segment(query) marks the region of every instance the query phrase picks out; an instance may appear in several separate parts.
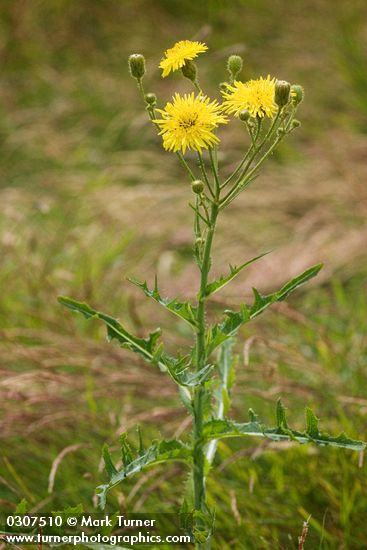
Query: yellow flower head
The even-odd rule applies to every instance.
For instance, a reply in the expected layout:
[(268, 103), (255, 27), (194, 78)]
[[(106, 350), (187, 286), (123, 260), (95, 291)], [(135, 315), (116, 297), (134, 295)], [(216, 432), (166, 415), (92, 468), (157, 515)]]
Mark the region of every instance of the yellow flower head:
[(198, 56), (198, 54), (205, 52), (208, 48), (204, 43), (194, 41), (184, 40), (178, 42), (171, 48), (165, 51), (165, 56), (160, 63), (159, 67), (163, 69), (162, 77), (168, 76), (171, 71), (175, 71), (183, 67), (187, 60), (192, 60)]
[(245, 83), (236, 80), (232, 85), (227, 85), (227, 90), (222, 93), (225, 100), (223, 104), (223, 111), (230, 113), (234, 113), (237, 117), (241, 110), (248, 110), (253, 117), (257, 116), (262, 117), (267, 116), (271, 118), (278, 109), (274, 101), (275, 83), (275, 78), (271, 79), (269, 74), (266, 79), (261, 77), (256, 80), (251, 80)]
[(175, 152), (181, 151), (185, 154), (186, 148), (201, 152), (202, 148), (207, 149), (219, 142), (219, 138), (212, 132), (220, 124), (224, 124), (228, 122), (227, 117), (222, 114), (221, 107), (217, 101), (211, 101), (207, 96), (197, 96), (193, 93), (181, 96), (176, 92), (172, 102), (168, 102), (163, 110), (158, 110), (163, 118), (152, 121), (159, 126), (160, 130), (159, 134), (163, 136), (163, 147), (167, 150)]

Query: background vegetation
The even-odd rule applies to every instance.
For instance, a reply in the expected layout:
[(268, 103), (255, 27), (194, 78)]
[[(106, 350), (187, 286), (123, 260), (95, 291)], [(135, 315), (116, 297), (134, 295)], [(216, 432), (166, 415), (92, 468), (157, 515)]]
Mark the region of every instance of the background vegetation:
[[(245, 59), (244, 78), (269, 74), (305, 85), (306, 99), (300, 111), (304, 125), (268, 166), (266, 173), (224, 215), (215, 246), (218, 274), (230, 260), (239, 262), (272, 247), (274, 252), (231, 286), (221, 301), (230, 304), (249, 294), (253, 281), (263, 291), (274, 288), (310, 264), (323, 260), (325, 267), (315, 284), (265, 315), (242, 333), (234, 416), (243, 421), (250, 405), (269, 422), (278, 396), (282, 396), (294, 424), (303, 425), (303, 405), (308, 402), (320, 416), (327, 431), (346, 430), (352, 436), (366, 439), (367, 390), (366, 351), (367, 306), (366, 291), (367, 136), (366, 3), (316, 0), (289, 3), (284, 0), (214, 0), (208, 1), (150, 0), (2, 0), (0, 8), (0, 156), (0, 375), (0, 510), (11, 511), (25, 497), (33, 511), (50, 511), (81, 503), (88, 512), (94, 510), (94, 489), (104, 478), (99, 456), (104, 441), (117, 449), (118, 435), (139, 422), (147, 439), (181, 433), (189, 421), (177, 403), (174, 386), (153, 369), (105, 341), (103, 329), (72, 316), (56, 303), (57, 294), (67, 294), (121, 318), (141, 334), (144, 327), (162, 326), (166, 340), (184, 346), (187, 337), (183, 327), (142, 299), (125, 279), (129, 274), (142, 278), (156, 271), (167, 295), (196, 293), (196, 275), (192, 264), (189, 186), (173, 155), (166, 154), (147, 119), (127, 69), (127, 55), (138, 51), (148, 59), (147, 91), (155, 91), (164, 103), (175, 89), (186, 90), (187, 84), (177, 77), (162, 81), (157, 66), (163, 50), (182, 38), (203, 39), (211, 49), (200, 64), (202, 81), (210, 96), (218, 96), (217, 81), (226, 79), (225, 60), (230, 53), (240, 53)], [(210, 498), (217, 509), (216, 549), (295, 549), (303, 520), (312, 515), (305, 549), (361, 549), (366, 547), (366, 472), (362, 456), (352, 452), (250, 440), (220, 443), (218, 460), (209, 483)], [(115, 490), (109, 503), (109, 510), (176, 511), (185, 473), (174, 467), (149, 471)], [(243, 146), (241, 129), (234, 124), (223, 135), (222, 166), (231, 166)]]

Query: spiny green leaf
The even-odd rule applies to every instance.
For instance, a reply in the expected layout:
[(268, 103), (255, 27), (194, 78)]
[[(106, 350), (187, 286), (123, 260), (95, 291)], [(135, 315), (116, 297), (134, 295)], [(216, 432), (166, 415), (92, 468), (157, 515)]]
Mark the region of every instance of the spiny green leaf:
[(328, 434), (321, 434), (316, 438), (311, 437), (305, 432), (288, 429), (280, 434), (278, 428), (267, 428), (263, 425), (255, 421), (246, 423), (238, 423), (228, 420), (219, 420), (215, 419), (210, 421), (204, 425), (203, 434), (204, 441), (209, 441), (213, 439), (221, 439), (231, 437), (247, 436), (249, 435), (268, 438), (274, 441), (290, 441), (295, 440), (301, 443), (308, 443), (312, 442), (321, 445), (327, 445), (345, 448), (360, 451), (364, 449), (366, 445), (364, 442), (352, 439), (342, 434), (336, 437), (329, 436)]
[(145, 451), (143, 455), (135, 457), (131, 456), (131, 460), (125, 464), (121, 470), (117, 471), (115, 467), (111, 473), (109, 483), (98, 487), (96, 491), (98, 495), (101, 507), (104, 508), (106, 503), (106, 498), (108, 491), (117, 485), (125, 479), (132, 476), (146, 467), (155, 465), (169, 461), (179, 461), (187, 463), (191, 462), (192, 454), (191, 448), (186, 445), (182, 442), (178, 440), (165, 440), (155, 442)]
[(203, 429), (203, 438), (205, 442), (215, 439), (221, 439), (231, 437), (237, 437), (250, 435), (264, 437), (268, 438), (275, 441), (297, 441), (300, 443), (315, 443), (319, 445), (327, 445), (345, 448), (360, 451), (366, 447), (365, 443), (361, 441), (351, 439), (343, 433), (335, 437), (328, 434), (320, 432), (318, 426), (318, 420), (311, 410), (306, 408), (307, 426), (304, 432), (289, 428), (285, 416), (285, 409), (280, 400), (278, 400), (276, 410), (277, 424), (277, 428), (269, 428), (258, 421), (254, 412), (250, 408), (250, 422), (244, 423), (238, 423), (229, 419), (214, 419), (204, 424)]
[(219, 279), (212, 282), (207, 285), (205, 295), (208, 296), (218, 291), (226, 285), (240, 273), (243, 269), (269, 253), (270, 251), (261, 254), (253, 258), (248, 261), (237, 267), (235, 266), (230, 266), (230, 273), (226, 276), (221, 276)]
[(109, 341), (117, 339), (122, 347), (129, 349), (141, 355), (148, 361), (152, 361), (156, 348), (157, 340), (161, 333), (160, 328), (150, 334), (148, 339), (139, 338), (133, 335), (124, 328), (117, 320), (110, 316), (95, 310), (87, 304), (65, 297), (59, 297), (58, 300), (61, 304), (76, 312), (83, 314), (86, 319), (96, 318), (104, 322), (107, 328), (107, 336)]
[(320, 270), (323, 264), (319, 264), (308, 269), (301, 274), (290, 281), (277, 292), (267, 295), (261, 295), (257, 289), (253, 287), (254, 299), (253, 305), (250, 308), (244, 304), (240, 304), (240, 311), (236, 312), (229, 310), (225, 310), (225, 319), (221, 322), (209, 329), (207, 344), (208, 353), (210, 353), (228, 339), (235, 335), (241, 326), (256, 317), (272, 304), (276, 302), (284, 300), (291, 292), (315, 276)]
[(282, 301), (292, 292), (300, 286), (304, 284), (317, 275), (322, 268), (322, 264), (318, 264), (306, 270), (298, 276), (294, 278), (287, 283), (278, 291), (268, 295), (261, 295), (257, 289), (253, 288), (254, 297), (255, 299), (250, 311), (250, 315), (251, 319), (263, 312), (268, 306), (276, 302)]
[(188, 302), (181, 302), (176, 299), (172, 299), (162, 298), (158, 290), (156, 281), (154, 290), (149, 290), (146, 281), (141, 282), (133, 278), (129, 278), (128, 280), (138, 287), (142, 289), (145, 295), (154, 299), (158, 303), (188, 323), (195, 328), (197, 324), (196, 318), (197, 312), (197, 308)]
[(209, 375), (213, 368), (213, 365), (207, 365), (199, 371), (190, 370), (191, 360), (190, 356), (175, 358), (164, 353), (163, 344), (157, 342), (161, 333), (160, 328), (151, 333), (147, 339), (134, 336), (127, 330), (115, 319), (110, 316), (95, 310), (88, 305), (66, 297), (59, 297), (58, 301), (63, 305), (74, 311), (82, 314), (88, 319), (96, 318), (104, 322), (107, 328), (107, 333), (109, 341), (115, 339), (119, 342), (121, 347), (126, 348), (140, 355), (146, 360), (154, 365), (158, 365), (161, 371), (167, 371), (175, 382), (180, 385), (187, 386), (195, 386), (203, 382)]

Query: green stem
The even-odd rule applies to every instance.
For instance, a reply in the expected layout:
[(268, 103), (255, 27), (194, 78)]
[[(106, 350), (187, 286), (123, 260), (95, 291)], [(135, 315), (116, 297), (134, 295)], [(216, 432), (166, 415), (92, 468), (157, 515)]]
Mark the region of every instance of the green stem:
[(179, 151), (176, 153), (182, 165), (187, 171), (189, 175), (191, 180), (193, 181), (196, 179), (195, 176), (190, 167), (184, 158), (184, 157)]
[[(198, 298), (197, 321), (196, 346), (196, 367), (199, 371), (205, 366), (207, 359), (205, 340), (206, 332), (206, 290), (208, 282), (208, 277), (211, 265), (211, 252), (216, 223), (219, 210), (218, 200), (212, 203), (210, 217), (200, 269), (200, 288)], [(205, 513), (207, 508), (206, 504), (205, 485), (205, 456), (202, 435), (204, 419), (203, 405), (205, 390), (203, 383), (195, 388), (193, 403), (194, 415), (194, 453), (193, 457), (194, 463), (193, 473), (194, 491), (194, 509)], [(208, 548), (208, 546), (204, 546), (199, 543), (198, 548)]]
[(213, 192), (212, 188), (209, 181), (202, 156), (200, 152), (197, 152), (199, 165), (201, 170), (202, 175), (212, 197), (214, 198), (215, 196)]
[(266, 152), (260, 159), (254, 167), (241, 179), (237, 181), (235, 185), (221, 201), (221, 209), (228, 205), (233, 199), (236, 195), (236, 192), (248, 181), (253, 177), (255, 173), (270, 155), (278, 144), (283, 138), (283, 136), (276, 138), (276, 139)]
[[(254, 152), (250, 159), (253, 159), (256, 154), (260, 150), (261, 146), (260, 145), (258, 149), (256, 146), (257, 141), (259, 137), (261, 128), (261, 123), (259, 120), (258, 122), (255, 136), (249, 127), (247, 122), (246, 124), (251, 140), (251, 144), (247, 151), (245, 155), (235, 170), (225, 181), (222, 186), (222, 188), (226, 187), (232, 180), (234, 178), (238, 175), (246, 161), (248, 161), (250, 155)], [(250, 165), (252, 160), (250, 160)]]
[(151, 120), (154, 120), (155, 118), (155, 112), (154, 107), (153, 107), (146, 102), (145, 97), (145, 93), (143, 85), (141, 79), (137, 79), (137, 85), (142, 98), (146, 106), (146, 109), (148, 113)]

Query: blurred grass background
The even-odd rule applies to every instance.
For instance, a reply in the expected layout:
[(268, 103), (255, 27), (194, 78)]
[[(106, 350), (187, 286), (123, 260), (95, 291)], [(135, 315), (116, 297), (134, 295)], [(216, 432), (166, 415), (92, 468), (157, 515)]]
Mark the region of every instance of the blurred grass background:
[[(266, 292), (309, 265), (323, 260), (325, 268), (315, 284), (259, 319), (241, 334), (238, 380), (233, 416), (244, 421), (249, 406), (260, 412), (263, 420), (271, 424), (276, 398), (282, 396), (294, 425), (302, 427), (304, 403), (313, 406), (326, 430), (366, 439), (367, 390), (366, 354), (367, 122), (366, 4), (360, 0), (353, 2), (258, 0), (229, 1), (123, 0), (3, 0), (0, 6), (0, 251), (0, 372), (0, 510), (11, 511), (25, 497), (33, 511), (49, 511), (80, 503), (90, 512), (94, 505), (93, 489), (105, 478), (98, 458), (104, 441), (117, 448), (118, 434), (140, 424), (147, 439), (181, 433), (189, 421), (177, 403), (174, 387), (148, 366), (106, 342), (102, 328), (69, 315), (55, 301), (60, 293), (87, 301), (126, 322), (139, 333), (161, 324), (166, 339), (183, 346), (188, 340), (184, 328), (148, 303), (126, 282), (126, 276), (158, 273), (165, 294), (193, 296), (197, 278), (191, 260), (191, 214), (187, 206), (191, 191), (174, 157), (164, 152), (143, 111), (134, 83), (128, 75), (127, 56), (138, 51), (147, 57), (146, 89), (157, 93), (162, 106), (175, 90), (186, 91), (189, 85), (177, 76), (162, 81), (157, 66), (163, 51), (181, 38), (203, 39), (211, 50), (199, 60), (202, 84), (211, 97), (218, 97), (218, 83), (226, 78), (225, 63), (228, 54), (240, 53), (245, 59), (244, 78), (270, 74), (305, 86), (307, 97), (299, 112), (304, 126), (279, 151), (261, 177), (223, 216), (216, 243), (216, 272), (272, 247), (275, 251), (236, 282), (213, 305), (213, 316), (219, 305), (234, 304), (249, 293), (253, 283)], [(209, 490), (211, 502), (217, 509), (216, 549), (295, 549), (303, 520), (312, 515), (306, 549), (366, 549), (366, 475), (362, 457), (350, 452), (244, 440), (221, 443)], [(151, 470), (116, 489), (109, 501), (109, 510), (170, 511), (177, 509), (186, 472), (174, 467)], [(243, 149), (241, 129), (234, 123), (223, 133), (222, 168), (227, 171)], [(54, 483), (49, 482), (51, 466), (62, 452)]]

